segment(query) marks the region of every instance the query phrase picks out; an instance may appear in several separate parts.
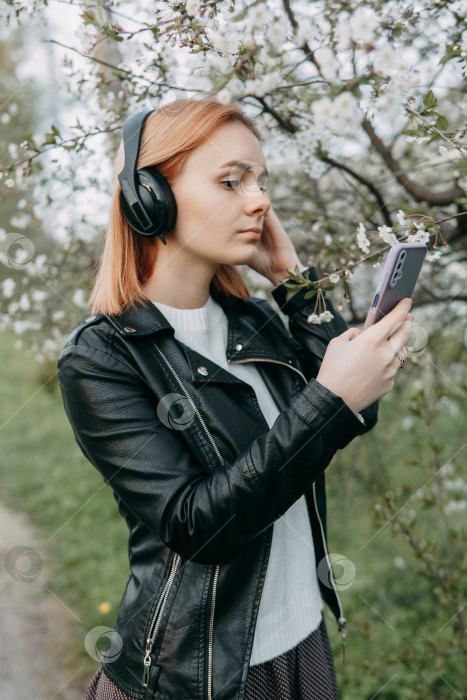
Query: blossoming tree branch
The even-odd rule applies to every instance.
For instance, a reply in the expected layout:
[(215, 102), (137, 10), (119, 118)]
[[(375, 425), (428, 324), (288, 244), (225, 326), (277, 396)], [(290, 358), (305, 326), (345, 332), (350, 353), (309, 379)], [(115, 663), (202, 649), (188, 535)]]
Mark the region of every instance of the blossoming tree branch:
[[(11, 1), (2, 9), (4, 23), (13, 26), (46, 26), (43, 42), (60, 53), (63, 79), (57, 89), (64, 102), (72, 96), (90, 108), (78, 118), (54, 123), (43, 133), (26, 133), (0, 152), (0, 198), (43, 196), (53, 212), (52, 182), (64, 183), (98, 142), (109, 166), (123, 120), (132, 111), (159, 106), (182, 95), (213, 94), (223, 105), (235, 100), (260, 124), (271, 176), (269, 192), (277, 212), (303, 260), (316, 264), (323, 278), (313, 283), (295, 269), (288, 272), (289, 296), (305, 285), (317, 301), (310, 323), (330, 321), (323, 292), (339, 288), (338, 309), (346, 307), (349, 323), (362, 322), (367, 301), (359, 305), (351, 283), (356, 268), (367, 263), (376, 268), (388, 248), (400, 241), (424, 242), (430, 247), (413, 306), (421, 306), (449, 299), (466, 300), (461, 292), (452, 292), (458, 268), (465, 260), (467, 184), (467, 162), (465, 77), (467, 50), (467, 8), (464, 1), (411, 2), (302, 2), (291, 0), (164, 0), (146, 0), (140, 3), (72, 0), (66, 5), (77, 26), (73, 34), (57, 31), (57, 23), (48, 23), (59, 0)], [(3, 264), (3, 324), (14, 323), (20, 333), (26, 328), (47, 329), (47, 346), (34, 346), (39, 355), (50, 356), (60, 347), (61, 338), (84, 312), (90, 288), (79, 283), (92, 268), (98, 253), (85, 242), (103, 230), (83, 210), (79, 222), (72, 220), (63, 228), (60, 247), (52, 257), (34, 249), (34, 232), (4, 221), (0, 230), (0, 252)], [(91, 173), (87, 182), (75, 187), (79, 191), (110, 193)], [(0, 118), (0, 128), (7, 128), (12, 102)], [(53, 213), (43, 225), (54, 234)]]

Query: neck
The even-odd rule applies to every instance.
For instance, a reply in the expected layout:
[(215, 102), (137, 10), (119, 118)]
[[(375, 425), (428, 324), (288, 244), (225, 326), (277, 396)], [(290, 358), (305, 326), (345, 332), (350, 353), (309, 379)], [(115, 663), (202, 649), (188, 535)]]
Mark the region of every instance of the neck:
[(159, 239), (157, 243), (158, 247), (155, 265), (151, 276), (142, 288), (150, 300), (181, 309), (195, 309), (204, 306), (209, 296), (211, 280), (220, 264), (195, 257), (192, 252), (177, 246), (168, 235), (166, 247)]

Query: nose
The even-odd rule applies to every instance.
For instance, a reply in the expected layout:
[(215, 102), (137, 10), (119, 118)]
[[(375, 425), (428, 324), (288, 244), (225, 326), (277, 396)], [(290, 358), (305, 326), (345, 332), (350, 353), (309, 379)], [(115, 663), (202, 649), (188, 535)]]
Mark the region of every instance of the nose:
[(262, 216), (266, 215), (270, 208), (271, 208), (271, 204), (268, 195), (264, 192), (258, 187), (255, 192), (250, 191), (247, 197), (245, 197), (245, 209), (246, 213), (251, 214), (258, 214)]

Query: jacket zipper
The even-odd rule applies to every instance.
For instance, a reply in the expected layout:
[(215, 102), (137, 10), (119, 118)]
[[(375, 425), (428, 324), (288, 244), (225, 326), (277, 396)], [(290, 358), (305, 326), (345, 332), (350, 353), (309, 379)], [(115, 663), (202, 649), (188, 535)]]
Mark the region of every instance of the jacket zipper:
[(213, 633), (213, 627), (216, 591), (219, 569), (219, 565), (216, 565), (214, 572), (212, 585), (211, 606), (209, 624), (208, 649), (208, 677), (207, 688), (208, 700), (212, 700), (212, 663)]
[[(208, 700), (212, 699), (212, 667), (213, 627), (217, 582), (220, 566), (218, 563), (214, 569), (210, 610), (208, 640), (208, 671), (207, 688)], [(180, 378), (175, 370), (160, 348), (156, 344), (156, 348), (175, 377), (194, 410), (216, 453), (221, 464), (224, 465), (224, 461), (216, 444), (195, 404)]]
[(243, 363), (252, 361), (256, 362), (257, 361), (271, 362), (277, 364), (283, 365), (294, 371), (300, 375), (306, 384), (308, 383), (305, 376), (298, 369), (287, 363), (280, 361), (267, 358), (245, 358), (247, 359), (235, 360), (228, 360), (228, 362), (233, 364), (236, 363)]
[[(339, 610), (338, 628), (343, 634), (342, 640), (343, 644), (343, 657), (345, 663), (345, 628), (346, 620), (344, 616), (342, 607), (335, 583), (329, 555), (324, 534), (324, 530), (317, 506), (315, 483), (313, 483), (313, 503), (316, 515), (319, 523), (323, 546), (330, 573), (330, 577), (333, 589), (335, 595)], [(253, 361), (267, 361), (283, 365), (300, 374), (306, 384), (309, 384), (306, 378), (299, 370), (287, 363), (266, 358), (247, 358), (240, 360), (228, 360), (232, 363), (239, 363)]]
[(142, 685), (147, 688), (148, 685), (150, 672), (152, 648), (156, 637), (165, 605), (173, 583), (177, 569), (181, 559), (180, 555), (175, 553), (172, 560), (170, 573), (160, 596), (154, 613), (152, 618), (147, 637), (145, 650), (143, 678)]

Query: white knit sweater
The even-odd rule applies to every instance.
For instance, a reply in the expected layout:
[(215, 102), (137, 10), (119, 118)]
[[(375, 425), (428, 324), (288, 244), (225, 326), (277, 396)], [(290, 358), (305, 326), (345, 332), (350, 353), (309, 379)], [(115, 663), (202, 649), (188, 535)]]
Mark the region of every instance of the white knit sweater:
[[(274, 522), (271, 551), (256, 623), (250, 666), (265, 662), (291, 649), (308, 636), (320, 624), (323, 606), (317, 578), (314, 549), (305, 496), (301, 496), (284, 515)], [(259, 405), (269, 426), (273, 425), (280, 413), (254, 363), (229, 364), (226, 357), (228, 321), (221, 307), (210, 296), (203, 307), (195, 309), (181, 309), (153, 302), (174, 328), (176, 338), (250, 385), (255, 391)]]

